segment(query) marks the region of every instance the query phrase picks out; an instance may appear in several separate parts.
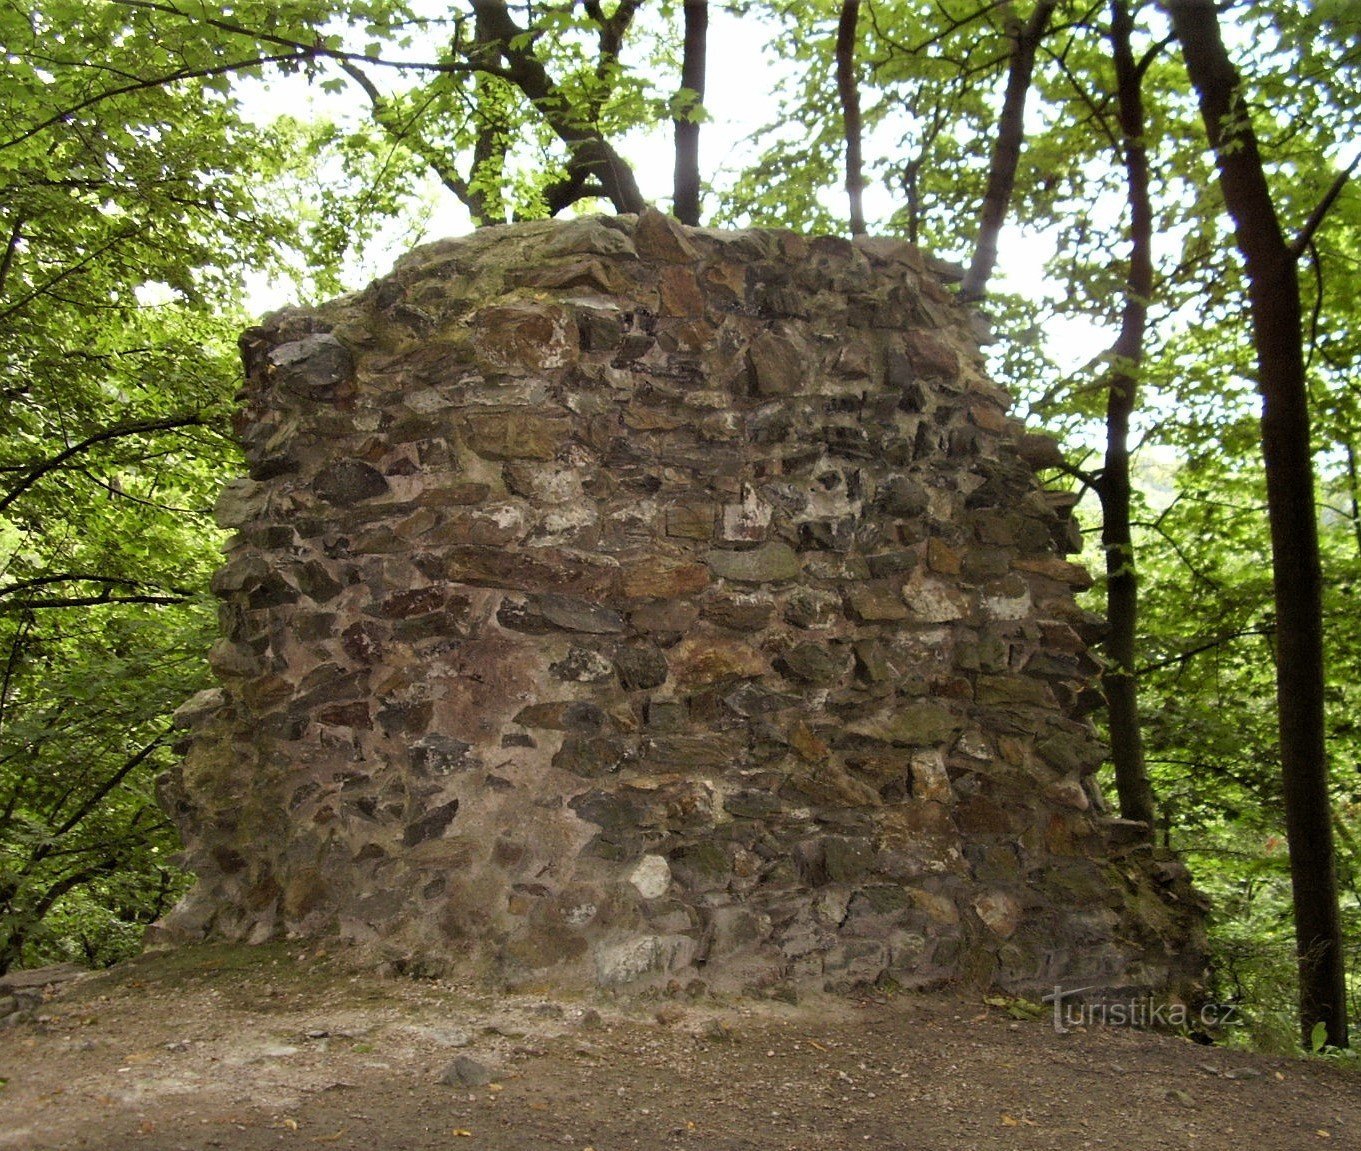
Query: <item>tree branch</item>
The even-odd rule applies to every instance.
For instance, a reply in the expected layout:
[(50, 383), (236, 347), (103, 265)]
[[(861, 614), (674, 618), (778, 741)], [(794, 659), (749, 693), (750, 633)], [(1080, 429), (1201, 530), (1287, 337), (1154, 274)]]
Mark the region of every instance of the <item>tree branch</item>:
[(194, 597), (190, 595), (133, 595), (123, 596), (108, 594), (102, 594), (97, 596), (69, 597), (17, 601), (0, 605), (0, 614), (45, 609), (100, 606), (120, 604), (173, 605), (187, 602)]
[(16, 216), (7, 241), (4, 254), (0, 261), (0, 297), (3, 295), (18, 247), (22, 237), (22, 228), (25, 221), (21, 216)]
[(470, 0), (479, 22), (490, 33), (492, 45), (508, 66), (503, 76), (516, 86), (544, 117), (547, 124), (569, 149), (568, 181), (578, 189), (590, 178), (598, 180), (617, 212), (640, 213), (646, 204), (629, 165), (604, 138), (596, 124), (582, 121), (563, 96), (530, 46), (529, 32), (515, 23), (504, 0)]
[[(65, 583), (97, 583), (110, 587), (143, 588), (151, 586), (145, 582), (128, 578), (79, 573), (64, 573), (62, 574), (38, 577), (22, 580), (0, 588), (0, 599), (20, 592)], [(164, 590), (186, 598), (192, 594), (189, 589), (171, 587)]]
[(15, 500), (44, 476), (61, 466), (73, 457), (101, 443), (128, 436), (172, 430), (185, 427), (205, 426), (208, 421), (197, 415), (174, 417), (158, 420), (120, 424), (89, 436), (52, 457), (29, 467), (23, 476), (14, 483), (0, 499), (0, 512), (5, 511)]
[(188, 79), (199, 79), (226, 74), (261, 65), (299, 61), (313, 58), (320, 53), (314, 50), (276, 55), (258, 56), (209, 67), (181, 69), (171, 73), (118, 86), (93, 95), (53, 115), (15, 136), (0, 142), (0, 151), (16, 146), (38, 135), (46, 129), (66, 122), (77, 113), (106, 100), (135, 92), (164, 86)]
[(1359, 151), (1348, 167), (1338, 173), (1322, 200), (1316, 207), (1290, 246), (1290, 256), (1297, 261), (1307, 249), (1314, 236), (1351, 176), (1361, 164), (1361, 151)]
[(369, 99), (375, 122), (395, 141), (408, 148), (427, 164), (444, 186), (472, 211), (476, 212), (477, 199), (447, 154), (429, 143), (416, 128), (414, 116), (408, 123), (401, 123), (378, 88), (361, 68), (349, 61), (342, 61), (337, 65), (357, 83)]

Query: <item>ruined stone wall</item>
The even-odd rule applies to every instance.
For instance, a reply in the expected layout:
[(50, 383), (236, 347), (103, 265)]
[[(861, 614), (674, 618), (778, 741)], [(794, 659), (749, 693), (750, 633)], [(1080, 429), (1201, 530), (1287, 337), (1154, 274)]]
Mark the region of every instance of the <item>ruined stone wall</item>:
[(1069, 496), (1040, 489), (1025, 459), (1052, 447), (1007, 417), (1008, 397), (985, 378), (966, 316), (916, 249), (898, 242), (688, 229), (649, 214), (490, 229), (416, 250), (372, 288), (312, 311), (281, 312), (242, 340), (248, 376), (239, 428), (251, 474), (226, 486), (217, 515), (237, 531), (216, 582), (224, 635), (211, 654), (222, 687), (183, 708), (187, 756), (164, 790), (199, 883), (165, 926), (173, 937), (342, 936), (409, 963), (474, 962), (505, 979), (576, 985), (845, 986), (888, 978), (910, 986), (961, 977), (1027, 991), (1064, 983), (1157, 986), (1197, 975), (1194, 902), (1179, 864), (1138, 845), (1095, 808), (1090, 776), (1103, 755), (1086, 722), (1095, 670), (1073, 594), (1089, 576), (1061, 557), (1077, 544)]

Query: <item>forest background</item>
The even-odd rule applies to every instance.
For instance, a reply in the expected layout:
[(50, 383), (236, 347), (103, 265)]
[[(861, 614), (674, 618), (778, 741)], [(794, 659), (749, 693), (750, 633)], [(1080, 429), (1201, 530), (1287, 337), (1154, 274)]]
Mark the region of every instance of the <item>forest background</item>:
[[(959, 290), (993, 320), (992, 368), (1030, 424), (1061, 439), (1044, 475), (1082, 500), (1087, 562), (1101, 575), (1087, 607), (1108, 618), (1103, 680), (1111, 807), (1184, 854), (1211, 903), (1216, 997), (1241, 1006), (1244, 1042), (1342, 1048), (1361, 1001), (1361, 902), (1361, 464), (1361, 150), (1361, 1), (815, 0), (804, 2), (301, 0), (0, 0), (0, 970), (64, 959), (102, 966), (127, 955), (185, 887), (173, 830), (154, 800), (154, 778), (175, 759), (172, 711), (209, 682), (216, 609), (207, 587), (224, 539), (211, 517), (218, 487), (243, 467), (231, 437), (237, 337), (265, 295), (315, 302), (349, 288), (430, 231), (557, 214), (639, 210), (647, 195), (688, 223), (899, 235), (962, 265)], [(755, 106), (767, 119), (738, 144), (731, 131)], [(1039, 277), (993, 275), (1000, 250)]]

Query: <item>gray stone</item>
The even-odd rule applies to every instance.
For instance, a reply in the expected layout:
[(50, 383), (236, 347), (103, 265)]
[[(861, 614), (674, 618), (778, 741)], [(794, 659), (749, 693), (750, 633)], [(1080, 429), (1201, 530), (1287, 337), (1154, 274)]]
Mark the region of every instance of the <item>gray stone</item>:
[(440, 805), (407, 824), (403, 836), (403, 845), (408, 849), (443, 835), (455, 816), (459, 808), (459, 801), (456, 799)]
[(617, 649), (614, 654), (614, 666), (622, 687), (631, 691), (652, 689), (665, 683), (669, 673), (666, 657), (659, 649), (649, 646), (630, 646)]
[(846, 726), (849, 732), (879, 741), (905, 746), (924, 746), (949, 742), (963, 727), (963, 720), (944, 705), (929, 701), (919, 701), (884, 711), (867, 718), (853, 721)]
[(713, 550), (708, 553), (707, 562), (716, 577), (746, 583), (769, 583), (789, 581), (798, 577), (800, 570), (799, 556), (787, 545), (782, 543), (770, 543), (752, 550), (740, 551), (727, 551)]
[(439, 1082), (443, 1085), (462, 1088), (475, 1088), (485, 1086), (495, 1081), (497, 1075), (490, 1066), (466, 1055), (459, 1055), (444, 1068), (439, 1077)]
[(557, 679), (567, 682), (598, 684), (610, 682), (614, 677), (614, 664), (601, 653), (580, 647), (572, 647), (565, 658), (550, 665), (549, 670)]
[(359, 460), (341, 460), (324, 467), (312, 483), (312, 488), (320, 498), (345, 508), (372, 499), (387, 493), (389, 486), (388, 482), (378, 470), (371, 465)]
[(775, 667), (785, 676), (799, 681), (823, 686), (833, 684), (844, 675), (849, 666), (849, 655), (845, 650), (818, 643), (804, 643), (795, 646), (775, 660)]
[(268, 358), (275, 379), (281, 386), (314, 397), (322, 396), (351, 377), (354, 369), (351, 353), (335, 336), (325, 333), (306, 336), (299, 340), (280, 345), (270, 352)]
[(538, 598), (538, 607), (544, 618), (553, 625), (566, 630), (592, 634), (612, 634), (624, 630), (624, 620), (620, 613), (599, 605), (563, 596), (547, 595)]

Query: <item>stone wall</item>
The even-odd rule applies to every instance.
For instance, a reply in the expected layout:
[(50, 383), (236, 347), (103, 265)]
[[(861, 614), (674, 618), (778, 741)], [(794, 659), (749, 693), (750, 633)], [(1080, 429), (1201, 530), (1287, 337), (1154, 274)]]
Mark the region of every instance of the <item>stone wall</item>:
[(236, 531), (216, 583), (223, 633), (211, 656), (222, 686), (181, 710), (187, 758), (163, 789), (199, 883), (164, 927), (175, 938), (339, 935), (423, 968), (468, 960), (506, 980), (577, 986), (845, 987), (887, 978), (911, 986), (961, 978), (1031, 991), (1069, 984), (1162, 986), (1198, 976), (1197, 909), (1181, 866), (1102, 814), (1090, 777), (1103, 755), (1083, 715), (1096, 703), (1086, 617), (1072, 597), (1090, 578), (1061, 556), (1078, 545), (1068, 494), (1041, 490), (1030, 467), (1054, 449), (1007, 416), (1008, 396), (986, 379), (969, 325), (926, 258), (904, 242), (685, 229), (652, 211), (642, 216), (515, 225), (417, 249), (370, 289), (312, 311), (283, 311), (242, 339), (248, 380), (239, 425), (251, 476), (226, 485), (217, 516)]

